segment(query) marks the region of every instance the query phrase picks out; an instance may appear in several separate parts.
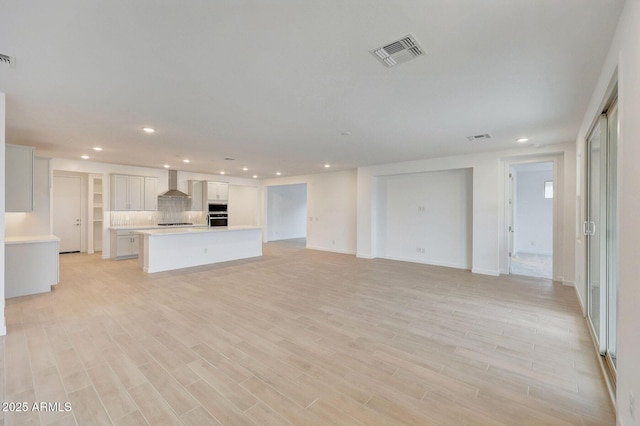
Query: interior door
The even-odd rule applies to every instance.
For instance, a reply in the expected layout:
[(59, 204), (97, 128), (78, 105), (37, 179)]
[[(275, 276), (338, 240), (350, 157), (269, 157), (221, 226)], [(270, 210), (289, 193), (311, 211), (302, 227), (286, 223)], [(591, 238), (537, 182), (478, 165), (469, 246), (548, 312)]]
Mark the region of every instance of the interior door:
[(59, 249), (60, 253), (77, 252), (81, 251), (81, 178), (77, 176), (54, 176), (53, 181), (53, 233), (61, 239)]
[(605, 353), (606, 346), (605, 324), (606, 300), (607, 296), (606, 291), (607, 276), (606, 251), (606, 185), (607, 169), (606, 164), (607, 154), (607, 117), (603, 114), (587, 141), (587, 216), (583, 228), (587, 243), (587, 273), (588, 305), (587, 310), (589, 321), (598, 344), (598, 348), (601, 354)]

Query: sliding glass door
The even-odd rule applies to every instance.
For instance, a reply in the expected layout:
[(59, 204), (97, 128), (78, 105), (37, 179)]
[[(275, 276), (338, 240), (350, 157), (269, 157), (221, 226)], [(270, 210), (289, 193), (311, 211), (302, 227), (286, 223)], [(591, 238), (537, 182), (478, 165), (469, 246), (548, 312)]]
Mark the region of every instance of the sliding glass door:
[(614, 378), (617, 347), (616, 331), (617, 327), (617, 243), (618, 239), (617, 202), (617, 144), (618, 132), (616, 103), (614, 102), (602, 116), (587, 139), (587, 203), (586, 220), (583, 224), (583, 232), (586, 237), (587, 247), (587, 314), (600, 354), (606, 357)]

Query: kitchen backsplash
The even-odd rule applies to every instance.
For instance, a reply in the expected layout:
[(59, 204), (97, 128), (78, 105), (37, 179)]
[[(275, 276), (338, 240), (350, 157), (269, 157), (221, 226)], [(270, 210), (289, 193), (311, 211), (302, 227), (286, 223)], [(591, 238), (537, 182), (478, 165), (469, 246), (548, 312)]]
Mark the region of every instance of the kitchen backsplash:
[(206, 217), (205, 213), (200, 211), (160, 210), (156, 211), (114, 211), (110, 212), (110, 226), (139, 226), (156, 225), (159, 223), (183, 223), (206, 224)]

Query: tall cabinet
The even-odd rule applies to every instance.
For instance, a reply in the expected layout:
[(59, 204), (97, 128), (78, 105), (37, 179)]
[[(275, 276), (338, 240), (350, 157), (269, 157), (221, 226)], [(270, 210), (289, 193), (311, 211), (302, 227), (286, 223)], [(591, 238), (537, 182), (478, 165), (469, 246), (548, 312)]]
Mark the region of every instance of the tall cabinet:
[(102, 252), (102, 242), (104, 213), (103, 196), (103, 175), (95, 174), (90, 174), (88, 181), (88, 196), (89, 204), (88, 208), (87, 245), (87, 253)]

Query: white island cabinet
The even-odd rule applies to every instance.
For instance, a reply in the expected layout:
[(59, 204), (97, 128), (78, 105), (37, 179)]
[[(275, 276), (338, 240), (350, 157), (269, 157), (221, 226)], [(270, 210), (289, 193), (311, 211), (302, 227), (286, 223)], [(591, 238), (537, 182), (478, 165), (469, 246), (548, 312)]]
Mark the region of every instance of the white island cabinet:
[(139, 263), (145, 272), (152, 273), (228, 261), (262, 256), (262, 228), (253, 226), (238, 226), (236, 227), (161, 229), (139, 231), (140, 237)]

